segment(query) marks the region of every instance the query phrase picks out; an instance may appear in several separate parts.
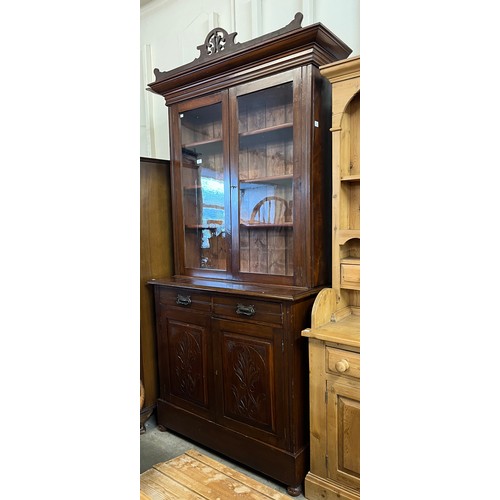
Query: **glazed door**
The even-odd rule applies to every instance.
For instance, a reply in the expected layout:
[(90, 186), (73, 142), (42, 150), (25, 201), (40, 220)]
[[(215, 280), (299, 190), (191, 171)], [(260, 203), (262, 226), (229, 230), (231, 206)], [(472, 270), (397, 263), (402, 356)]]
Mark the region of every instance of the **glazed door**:
[(172, 153), (174, 160), (172, 167), (174, 182), (173, 200), (175, 220), (174, 229), (177, 242), (176, 249), (177, 274), (198, 276), (225, 277), (230, 267), (228, 237), (230, 232), (229, 177), (227, 169), (229, 149), (227, 135), (227, 93), (221, 92), (174, 106), (170, 115), (174, 149)]
[(233, 266), (239, 279), (272, 283), (293, 284), (294, 270), (294, 234), (297, 230), (295, 212), (296, 151), (295, 145), (300, 129), (296, 126), (297, 114), (295, 104), (299, 98), (296, 81), (297, 73), (292, 71), (282, 75), (239, 86), (231, 90), (230, 98), (231, 116), (236, 116), (231, 144), (233, 213), (233, 246), (236, 250), (233, 257)]
[(253, 438), (275, 445), (284, 446), (284, 387), (282, 363), (283, 335), (282, 329), (239, 321), (212, 319), (214, 338), (215, 373), (217, 392), (217, 420), (220, 424)]

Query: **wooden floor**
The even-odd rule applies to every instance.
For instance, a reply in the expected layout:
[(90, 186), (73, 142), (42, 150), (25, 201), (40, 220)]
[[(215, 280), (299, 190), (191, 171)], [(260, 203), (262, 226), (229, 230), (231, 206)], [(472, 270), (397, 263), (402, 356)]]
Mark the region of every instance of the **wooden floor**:
[(214, 500), (248, 499), (257, 500), (261, 499), (288, 500), (291, 498), (271, 488), (194, 450), (190, 450), (180, 456), (156, 465), (141, 474), (140, 481), (140, 500), (159, 500), (170, 499), (197, 500), (201, 499)]

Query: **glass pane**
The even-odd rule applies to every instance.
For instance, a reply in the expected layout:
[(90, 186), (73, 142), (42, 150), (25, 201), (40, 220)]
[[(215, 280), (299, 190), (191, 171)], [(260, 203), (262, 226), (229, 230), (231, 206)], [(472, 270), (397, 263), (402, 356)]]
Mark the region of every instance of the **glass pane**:
[(185, 244), (185, 264), (187, 268), (225, 270), (227, 265), (227, 253), (223, 159), (223, 151), (221, 121), (222, 113), (221, 103), (185, 112), (180, 115), (183, 159), (181, 176), (182, 180)]
[(240, 260), (240, 272), (247, 272), (289, 276), (293, 276), (293, 91), (292, 82), (279, 86), (238, 97), (239, 137)]

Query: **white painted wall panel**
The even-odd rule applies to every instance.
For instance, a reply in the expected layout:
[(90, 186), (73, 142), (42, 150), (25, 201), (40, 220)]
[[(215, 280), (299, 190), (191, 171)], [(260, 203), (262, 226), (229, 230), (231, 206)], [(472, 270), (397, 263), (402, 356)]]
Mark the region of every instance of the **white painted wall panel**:
[[(302, 12), (302, 0), (262, 0), (263, 4), (262, 12), (263, 16), (262, 25), (263, 23), (263, 31), (260, 35), (277, 30), (286, 25), (293, 20), (296, 13), (298, 12)], [(301, 26), (305, 26), (304, 21)]]
[(237, 31), (236, 42), (243, 42), (281, 28), (289, 23), (298, 11), (304, 14), (303, 26), (319, 22), (323, 24), (354, 50), (351, 56), (359, 55), (359, 0), (150, 0), (141, 10), (140, 36), (141, 40), (141, 81), (140, 112), (141, 155), (164, 159), (169, 159), (167, 108), (162, 97), (149, 94), (145, 89), (146, 85), (154, 80), (154, 73), (148, 73), (144, 58), (145, 48), (150, 47), (150, 67), (166, 71), (190, 62), (200, 55), (196, 47), (202, 44), (211, 28), (220, 26), (230, 33)]

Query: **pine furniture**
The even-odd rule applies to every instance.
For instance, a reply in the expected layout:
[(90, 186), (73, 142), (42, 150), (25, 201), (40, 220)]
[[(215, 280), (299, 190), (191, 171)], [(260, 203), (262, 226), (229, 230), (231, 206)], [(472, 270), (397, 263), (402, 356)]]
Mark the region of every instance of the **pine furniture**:
[(309, 499), (332, 499), (359, 500), (360, 492), (360, 214), (360, 58), (356, 57), (322, 66), (319, 71), (332, 83), (332, 134), (333, 206), (332, 287), (323, 289), (318, 295), (313, 306), (311, 326), (301, 333), (309, 339), (310, 390), (310, 469), (305, 480), (305, 496)]
[(169, 110), (175, 274), (171, 277), (157, 277), (149, 281), (154, 288), (158, 338), (159, 394), (157, 420), (164, 429), (171, 429), (267, 475), (286, 485), (291, 495), (300, 495), (309, 460), (307, 343), (300, 332), (308, 325), (316, 293), (330, 284), (331, 274), (331, 170), (325, 166), (331, 164), (331, 85), (318, 71), (321, 65), (347, 57), (351, 50), (320, 23), (301, 28), (301, 13), (287, 27), (245, 43), (235, 43), (235, 36), (218, 27), (210, 32), (201, 46), (198, 60), (168, 72), (155, 71), (156, 80), (149, 85), (150, 90), (164, 97)]

